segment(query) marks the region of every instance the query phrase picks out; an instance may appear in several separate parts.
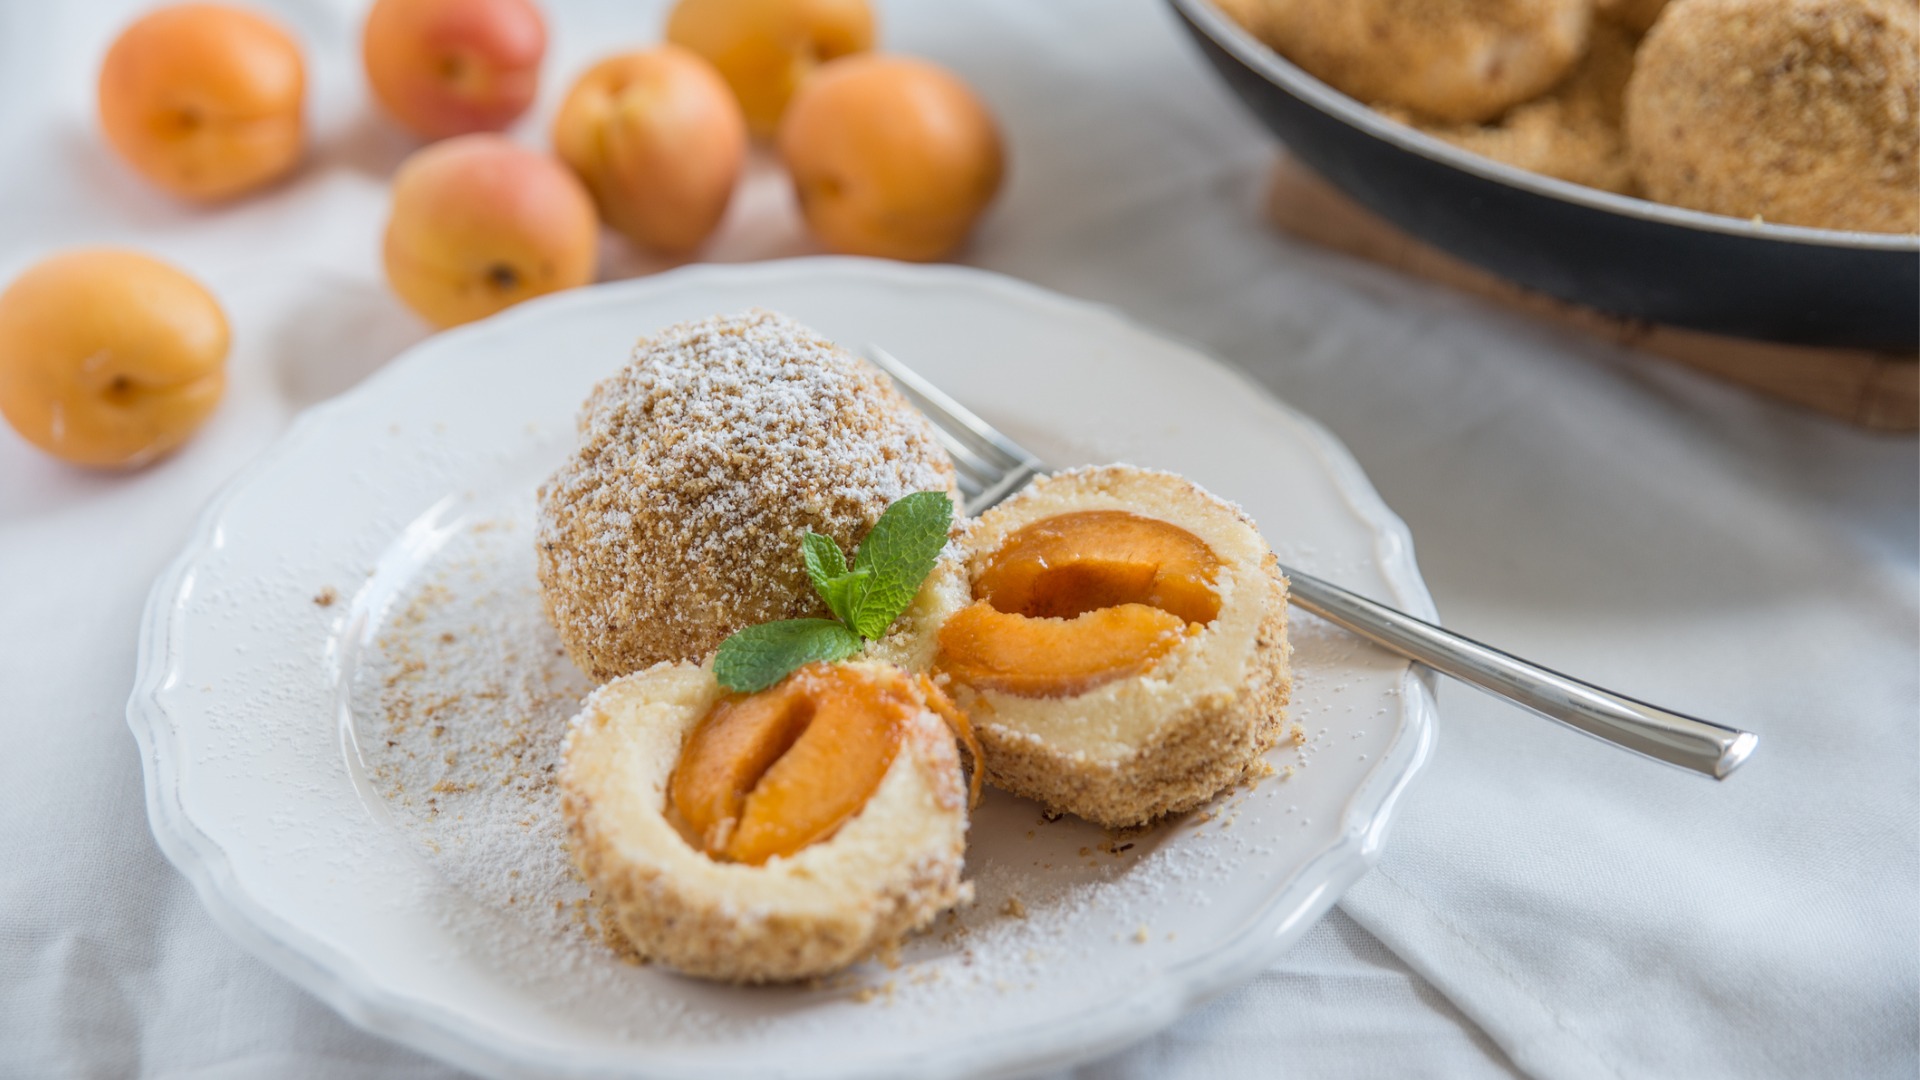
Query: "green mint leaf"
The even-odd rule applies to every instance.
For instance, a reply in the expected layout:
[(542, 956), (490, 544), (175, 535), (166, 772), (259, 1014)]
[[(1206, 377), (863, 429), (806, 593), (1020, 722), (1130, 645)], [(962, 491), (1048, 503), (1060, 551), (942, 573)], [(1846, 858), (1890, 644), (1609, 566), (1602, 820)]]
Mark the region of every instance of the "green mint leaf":
[(826, 619), (800, 619), (771, 622), (743, 628), (725, 640), (715, 655), (713, 671), (717, 680), (727, 688), (744, 693), (758, 692), (776, 684), (799, 667), (812, 662), (842, 660), (860, 651), (865, 643), (842, 623)]
[(807, 574), (817, 589), (824, 594), (829, 580), (848, 574), (848, 568), (844, 555), (836, 541), (825, 535), (808, 530), (802, 537), (802, 554)]
[(868, 571), (860, 570), (829, 579), (824, 587), (818, 591), (836, 617), (850, 626), (866, 593), (871, 576)]
[(837, 543), (831, 537), (810, 531), (802, 536), (802, 558), (808, 577), (833, 614), (843, 622), (848, 622), (853, 602), (863, 590), (864, 573), (854, 580), (849, 573), (844, 556)]
[(953, 517), (953, 504), (945, 492), (928, 491), (908, 495), (890, 504), (860, 545), (853, 564), (855, 574), (864, 571), (869, 575), (845, 622), (865, 638), (882, 638), (895, 619), (907, 609), (946, 545)]

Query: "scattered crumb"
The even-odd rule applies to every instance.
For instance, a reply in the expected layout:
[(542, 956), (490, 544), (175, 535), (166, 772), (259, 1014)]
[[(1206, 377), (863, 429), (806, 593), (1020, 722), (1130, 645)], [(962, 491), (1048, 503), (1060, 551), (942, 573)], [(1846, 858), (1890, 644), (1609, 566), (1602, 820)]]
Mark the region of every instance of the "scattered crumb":
[(1144, 944), (1150, 940), (1150, 933), (1149, 928), (1143, 924), (1136, 929), (1132, 939), (1137, 943)]
[(1027, 910), (1024, 904), (1018, 896), (1010, 896), (1001, 910), (1004, 915), (1023, 920), (1027, 918)]
[(331, 607), (338, 599), (338, 592), (333, 586), (327, 586), (318, 591), (312, 598), (313, 605), (323, 608)]

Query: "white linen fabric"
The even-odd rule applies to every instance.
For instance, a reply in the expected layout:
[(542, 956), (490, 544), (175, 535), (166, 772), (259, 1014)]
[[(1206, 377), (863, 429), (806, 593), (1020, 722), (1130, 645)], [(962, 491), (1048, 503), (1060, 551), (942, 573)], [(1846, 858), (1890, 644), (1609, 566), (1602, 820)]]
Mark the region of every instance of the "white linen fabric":
[[(1720, 786), (1638, 760), (1460, 688), (1443, 687), (1441, 739), (1377, 870), (1271, 971), (1148, 1041), (1078, 1071), (1084, 1077), (1445, 1076), (1625, 1077), (1912, 1076), (1920, 1065), (1920, 857), (1920, 506), (1914, 441), (1850, 432), (1617, 349), (1577, 340), (1278, 237), (1257, 222), (1272, 144), (1219, 87), (1166, 8), (1147, 0), (885, 4), (888, 46), (933, 57), (966, 75), (1002, 117), (1013, 155), (1009, 185), (966, 260), (1120, 307), (1235, 364), (1340, 434), (1410, 526), (1442, 614), (1459, 629), (1614, 688), (1758, 730), (1761, 748), (1743, 772)], [(236, 325), (232, 392), (208, 430), (178, 456), (127, 477), (85, 474), (49, 461), (0, 428), (0, 1010), (0, 1076), (442, 1077), (452, 1070), (355, 1029), (224, 939), (152, 844), (124, 708), (145, 591), (206, 498), (304, 406), (342, 389), (428, 332), (385, 291), (377, 266), (385, 179), (410, 145), (370, 113), (355, 59), (361, 4), (337, 0), (260, 0), (300, 32), (308, 56), (315, 152), (297, 179), (226, 209), (185, 208), (146, 188), (109, 157), (92, 124), (92, 78), (104, 46), (141, 3), (0, 1), (0, 281), (58, 247), (131, 243), (182, 264), (215, 289)], [(657, 37), (662, 4), (546, 2), (553, 37), (539, 110), (515, 134), (536, 146), (568, 77), (595, 55)], [(708, 256), (734, 261), (810, 251), (777, 175), (761, 163)], [(658, 268), (610, 242), (605, 277)]]

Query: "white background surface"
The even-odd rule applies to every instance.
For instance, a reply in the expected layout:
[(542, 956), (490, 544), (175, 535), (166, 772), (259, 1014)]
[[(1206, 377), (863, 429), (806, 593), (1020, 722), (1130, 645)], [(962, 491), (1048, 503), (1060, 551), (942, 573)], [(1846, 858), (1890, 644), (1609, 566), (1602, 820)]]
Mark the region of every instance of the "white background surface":
[[(1440, 747), (1377, 871), (1273, 971), (1153, 1040), (1087, 1070), (1093, 1076), (1912, 1076), (1916, 1066), (1917, 751), (1916, 456), (1913, 440), (1858, 435), (1614, 349), (1580, 342), (1278, 238), (1256, 223), (1270, 143), (1214, 82), (1168, 12), (1149, 1), (886, 5), (889, 45), (932, 56), (966, 74), (1000, 112), (1012, 148), (1011, 182), (966, 260), (1120, 307), (1235, 364), (1340, 434), (1410, 526), (1440, 611), (1457, 628), (1624, 691), (1760, 731), (1761, 750), (1723, 786), (1639, 762), (1458, 688), (1443, 688)], [(151, 844), (124, 710), (145, 587), (181, 542), (200, 503), (303, 405), (337, 391), (426, 333), (382, 288), (376, 263), (386, 177), (408, 144), (368, 113), (354, 55), (360, 4), (308, 0), (274, 5), (307, 42), (315, 137), (314, 159), (292, 183), (220, 211), (187, 210), (146, 189), (107, 156), (90, 117), (97, 57), (135, 4), (6, 0), (0, 17), (0, 279), (59, 246), (131, 242), (179, 262), (215, 288), (236, 324), (232, 393), (210, 428), (180, 456), (129, 477), (66, 470), (0, 430), (0, 999), (0, 1076), (444, 1076), (448, 1070), (358, 1032), (226, 942)], [(517, 134), (536, 145), (569, 75), (598, 53), (656, 36), (657, 4), (551, 4), (552, 43), (539, 111)], [(775, 178), (756, 178), (710, 256), (735, 260), (806, 251)], [(651, 265), (609, 243), (605, 274), (619, 277)]]

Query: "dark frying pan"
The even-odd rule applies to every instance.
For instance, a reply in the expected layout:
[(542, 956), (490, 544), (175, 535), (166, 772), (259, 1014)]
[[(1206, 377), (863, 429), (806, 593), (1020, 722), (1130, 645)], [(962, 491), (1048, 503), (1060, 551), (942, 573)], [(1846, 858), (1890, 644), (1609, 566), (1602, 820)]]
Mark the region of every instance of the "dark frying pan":
[(1920, 346), (1920, 237), (1759, 224), (1602, 192), (1499, 164), (1389, 120), (1303, 71), (1248, 34), (1206, 0), (1169, 0), (1228, 84), (1297, 157), (1376, 213), (1414, 236), (1521, 285), (1605, 312), (1728, 335), (1793, 343), (1911, 351)]

